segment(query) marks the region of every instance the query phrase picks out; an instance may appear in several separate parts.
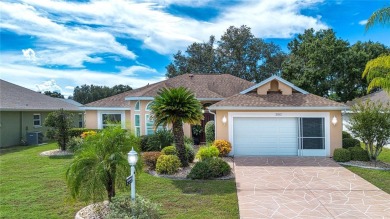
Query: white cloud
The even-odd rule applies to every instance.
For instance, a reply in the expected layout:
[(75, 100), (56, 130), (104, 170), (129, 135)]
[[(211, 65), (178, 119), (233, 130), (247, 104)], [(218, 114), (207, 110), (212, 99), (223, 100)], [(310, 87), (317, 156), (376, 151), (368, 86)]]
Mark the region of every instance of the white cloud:
[[(328, 26), (321, 22), (319, 16), (312, 17), (301, 14), (301, 10), (313, 7), (322, 1), (318, 0), (282, 0), (278, 1), (270, 0), (246, 1), (230, 6), (218, 8), (221, 12), (217, 17), (207, 22), (167, 13), (164, 9), (167, 5), (174, 4), (190, 5), (194, 7), (210, 4), (210, 0), (186, 1), (170, 0), (154, 2), (122, 1), (112, 0), (102, 1), (94, 0), (84, 3), (44, 0), (37, 1), (33, 0), (24, 0), (25, 3), (33, 6), (24, 5), (14, 9), (18, 9), (22, 11), (13, 17), (14, 21), (19, 15), (31, 21), (34, 26), (40, 27), (44, 25), (42, 32), (39, 28), (16, 28), (12, 26), (19, 23), (6, 21), (4, 27), (26, 33), (31, 32), (37, 35), (91, 49), (95, 47), (106, 52), (109, 47), (114, 54), (132, 57), (127, 49), (116, 41), (115, 37), (130, 38), (142, 41), (144, 48), (150, 49), (162, 54), (171, 54), (193, 42), (206, 41), (210, 35), (220, 35), (231, 25), (240, 26), (244, 24), (252, 28), (253, 32), (256, 36), (266, 38), (270, 37), (281, 38), (288, 38), (309, 28), (320, 29)], [(85, 25), (98, 25), (98, 27), (69, 27), (62, 24), (70, 21)], [(35, 8), (59, 15), (51, 19), (40, 14)], [(23, 10), (30, 14), (22, 14)], [(47, 34), (42, 34), (47, 30)]]
[(34, 50), (30, 48), (29, 48), (25, 50), (23, 48), (22, 52), (24, 57), (28, 60), (35, 62), (36, 60), (36, 56)]
[(46, 91), (61, 93), (62, 91), (61, 87), (58, 85), (54, 79), (50, 79), (52, 80), (44, 81), (44, 82), (40, 84), (36, 84), (37, 91), (42, 92), (42, 93)]
[(73, 86), (65, 86), (65, 89), (72, 90), (74, 90), (75, 87)]
[(148, 66), (132, 66), (128, 67), (116, 67), (121, 70), (120, 74), (118, 75), (125, 75), (132, 76), (136, 75), (140, 73), (158, 73), (156, 69), (151, 68)]
[(366, 25), (368, 20), (363, 20), (359, 21), (359, 24), (362, 25)]

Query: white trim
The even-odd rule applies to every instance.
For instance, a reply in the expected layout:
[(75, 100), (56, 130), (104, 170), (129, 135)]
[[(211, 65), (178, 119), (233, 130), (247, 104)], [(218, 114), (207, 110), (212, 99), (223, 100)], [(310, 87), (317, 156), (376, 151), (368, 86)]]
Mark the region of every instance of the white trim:
[(113, 111), (117, 111), (130, 110), (130, 107), (80, 107), (84, 110), (100, 110)]
[[(42, 117), (41, 113), (34, 113), (33, 116), (33, 124), (34, 128), (38, 128), (42, 127)], [(38, 120), (34, 119), (34, 115), (35, 116), (38, 115), (39, 117), (39, 125), (35, 125), (34, 123), (36, 123), (34, 122)]]
[(274, 118), (287, 117), (302, 118), (309, 117), (307, 118), (313, 117), (324, 118), (325, 138), (325, 150), (319, 153), (314, 155), (311, 154), (307, 156), (330, 156), (330, 112), (228, 112), (228, 128), (229, 140), (232, 144), (232, 148), (231, 155), (234, 155), (235, 150), (234, 145), (233, 129), (234, 125), (234, 118), (237, 117), (276, 117)]
[(147, 103), (145, 107), (145, 111), (148, 112), (152, 111), (149, 109), (148, 108), (151, 103), (153, 103), (153, 101), (151, 101)]
[(282, 78), (275, 75), (276, 76), (272, 76), (267, 79), (266, 79), (259, 83), (247, 89), (240, 92), (240, 94), (245, 94), (264, 85), (269, 82), (275, 79), (289, 86), (295, 90), (296, 90), (304, 94), (308, 94), (308, 92), (296, 86), (290, 82), (289, 82)]
[[(139, 101), (136, 101), (134, 107), (134, 111), (140, 111), (141, 109), (141, 101), (137, 100)], [(139, 105), (139, 109), (136, 108), (137, 102)]]
[[(141, 128), (141, 122), (142, 124), (141, 119), (141, 114), (134, 114), (134, 131), (135, 131), (134, 133), (137, 137), (137, 129), (138, 127), (140, 131), (140, 135), (138, 137), (142, 135)], [(136, 125), (136, 121), (135, 117), (138, 115), (139, 117), (139, 126)]]
[(104, 114), (120, 114), (121, 116), (121, 128), (124, 129), (125, 129), (125, 112), (124, 110), (120, 111), (116, 111), (100, 110), (102, 111), (98, 111), (97, 114), (98, 125), (98, 129), (103, 129), (103, 125), (102, 116)]
[(210, 106), (209, 109), (212, 110), (281, 110), (279, 111), (288, 110), (314, 110), (318, 111), (337, 110), (343, 110), (347, 108), (345, 107), (336, 107), (332, 106), (314, 107), (252, 107), (230, 106)]
[(129, 101), (134, 100), (154, 100), (154, 97), (125, 97), (125, 100), (131, 100)]

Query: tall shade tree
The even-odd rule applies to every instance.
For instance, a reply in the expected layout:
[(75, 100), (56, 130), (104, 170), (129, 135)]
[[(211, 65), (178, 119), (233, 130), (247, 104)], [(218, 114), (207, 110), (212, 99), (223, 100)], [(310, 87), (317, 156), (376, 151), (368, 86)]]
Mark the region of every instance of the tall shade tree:
[[(139, 139), (126, 130), (122, 130), (119, 125), (118, 126), (108, 127), (99, 132), (95, 135), (90, 135), (85, 139), (81, 150), (76, 151), (75, 156), (67, 170), (66, 175), (66, 179), (68, 187), (73, 198), (79, 199), (85, 201), (102, 201), (107, 197), (109, 201), (116, 195), (116, 189), (124, 187), (126, 177), (129, 173), (130, 168), (127, 159), (127, 154), (133, 146), (139, 153)], [(140, 174), (141, 170), (142, 161), (137, 161), (137, 169)]]
[(365, 76), (368, 82), (369, 80), (368, 92), (375, 88), (381, 88), (390, 93), (390, 55), (385, 55), (369, 61), (366, 66), (362, 75), (363, 79)]
[(185, 154), (184, 139), (183, 123), (196, 124), (200, 124), (200, 122), (203, 117), (202, 110), (201, 112), (202, 107), (201, 103), (197, 100), (192, 92), (182, 86), (177, 88), (164, 88), (158, 92), (158, 95), (154, 99), (151, 109), (153, 117), (155, 128), (161, 125), (165, 126), (172, 125), (172, 129), (174, 136), (175, 145), (178, 152), (178, 155), (181, 162), (182, 166), (188, 166), (188, 162)]
[(386, 24), (390, 24), (390, 5), (389, 7), (385, 7), (378, 10), (373, 13), (367, 21), (365, 28), (366, 28), (366, 31), (376, 24), (378, 23), (381, 24), (385, 25)]
[(92, 102), (108, 97), (131, 90), (133, 89), (130, 86), (126, 85), (116, 85), (111, 88), (106, 86), (90, 85), (89, 85), (83, 84), (85, 85), (77, 86), (74, 90), (72, 99), (82, 104), (86, 104)]
[(256, 37), (251, 33), (251, 29), (244, 25), (238, 28), (233, 26), (229, 27), (218, 42), (215, 42), (215, 36), (210, 36), (209, 42), (198, 43), (194, 43), (187, 47), (186, 52), (178, 51), (174, 56), (174, 60), (166, 68), (168, 78), (187, 73), (193, 73), (230, 74), (246, 80), (259, 82), (274, 74), (280, 74), (282, 63), (286, 56), (279, 46), (272, 43), (268, 43), (261, 39)]
[(352, 107), (352, 114), (350, 120), (350, 125), (349, 129), (353, 134), (355, 136), (362, 140), (365, 145), (371, 160), (376, 160), (382, 150), (383, 146), (390, 142), (390, 103), (384, 104), (377, 102), (367, 101), (358, 103)]

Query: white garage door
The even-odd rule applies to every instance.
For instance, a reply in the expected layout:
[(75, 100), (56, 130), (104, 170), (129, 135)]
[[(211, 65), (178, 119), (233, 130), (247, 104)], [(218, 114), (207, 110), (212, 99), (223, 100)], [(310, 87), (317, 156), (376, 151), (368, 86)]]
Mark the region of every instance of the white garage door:
[(298, 125), (297, 118), (276, 118), (242, 117), (234, 117), (233, 122), (233, 138), (234, 154), (237, 155), (297, 155), (298, 151)]

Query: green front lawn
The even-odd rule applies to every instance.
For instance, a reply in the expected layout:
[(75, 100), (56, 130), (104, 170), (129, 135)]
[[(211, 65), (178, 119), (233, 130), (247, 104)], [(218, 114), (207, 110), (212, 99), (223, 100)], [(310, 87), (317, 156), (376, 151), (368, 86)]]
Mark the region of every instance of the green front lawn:
[(343, 166), (346, 168), (365, 179), (366, 180), (384, 191), (390, 194), (390, 171), (384, 170), (380, 170), (368, 169), (350, 166)]
[[(71, 156), (56, 158), (42, 157), (38, 154), (43, 151), (59, 148), (54, 143), (42, 146), (17, 147), (13, 148), (0, 150), (0, 218), (73, 218), (76, 212), (87, 204), (71, 200), (68, 194), (65, 182), (65, 171), (72, 158)], [(234, 180), (218, 181), (205, 181), (173, 180), (153, 177), (147, 174), (142, 174), (137, 182), (137, 193), (161, 205), (161, 215), (165, 218), (238, 218), (238, 205)]]
[(379, 160), (383, 162), (389, 163), (390, 165), (390, 149), (386, 148), (383, 148), (382, 151), (378, 157), (378, 161)]

